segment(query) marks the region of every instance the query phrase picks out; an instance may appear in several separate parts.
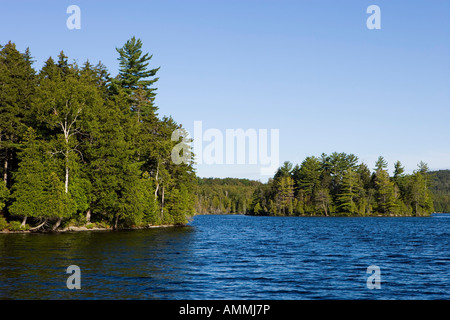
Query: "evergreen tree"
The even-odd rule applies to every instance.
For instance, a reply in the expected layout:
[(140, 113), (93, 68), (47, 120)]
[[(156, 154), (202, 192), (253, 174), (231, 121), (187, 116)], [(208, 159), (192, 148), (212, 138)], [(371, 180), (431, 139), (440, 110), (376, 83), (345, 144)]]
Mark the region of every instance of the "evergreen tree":
[(424, 173), (423, 174), (420, 170), (416, 170), (413, 175), (409, 176), (406, 182), (406, 201), (410, 204), (412, 208), (412, 212), (416, 215), (422, 215), (427, 214), (434, 211), (433, 202), (432, 196), (430, 191), (427, 186), (427, 179)]
[(16, 48), (15, 44), (10, 41), (0, 51), (0, 82), (1, 86), (0, 95), (0, 158), (2, 162), (2, 167), (3, 173), (2, 177), (7, 186), (11, 186), (10, 173), (16, 169), (17, 163), (17, 153), (21, 143), (21, 138), (26, 130), (27, 126), (26, 122), (32, 117), (30, 111), (35, 88), (35, 73), (32, 67), (32, 61), (28, 48), (25, 54), (20, 53)]
[(116, 50), (119, 54), (119, 74), (118, 81), (121, 87), (125, 89), (128, 94), (131, 95), (139, 89), (143, 89), (146, 93), (146, 98), (154, 98), (156, 89), (151, 87), (159, 78), (147, 79), (155, 76), (159, 69), (160, 68), (148, 69), (149, 62), (153, 56), (148, 53), (143, 54), (142, 49), (142, 41), (133, 37), (124, 44), (122, 48), (116, 48)]
[(388, 173), (382, 169), (378, 169), (375, 182), (376, 183), (377, 201), (377, 212), (385, 214), (391, 213), (395, 211), (395, 207), (394, 184), (390, 179)]
[(343, 177), (343, 180), (341, 190), (337, 197), (337, 205), (338, 211), (343, 213), (354, 214), (358, 213), (358, 206), (357, 204), (360, 192), (360, 185), (358, 179), (358, 174), (351, 169), (347, 169)]
[(379, 156), (375, 164), (375, 171), (377, 172), (381, 170), (386, 170), (388, 166), (388, 164), (386, 160), (381, 156)]
[(72, 199), (64, 190), (64, 183), (60, 181), (56, 173), (57, 169), (57, 164), (50, 158), (48, 145), (44, 142), (38, 140), (33, 129), (29, 128), (25, 136), (25, 145), (24, 149), (20, 154), (20, 163), (19, 168), (14, 178), (15, 182), (12, 195), (13, 202), (9, 209), (10, 213), (14, 216), (23, 217), (22, 225), (25, 225), (27, 217), (49, 220), (55, 220), (59, 221), (63, 218), (68, 218), (75, 212), (75, 205)]
[(294, 183), (296, 187), (297, 195), (299, 190), (303, 190), (303, 195), (305, 198), (303, 203), (307, 205), (308, 211), (315, 212), (315, 207), (316, 197), (318, 192), (321, 187), (320, 177), (321, 173), (321, 165), (319, 159), (315, 157), (307, 157), (302, 163), (298, 169), (294, 168), (295, 169), (293, 174), (294, 178)]

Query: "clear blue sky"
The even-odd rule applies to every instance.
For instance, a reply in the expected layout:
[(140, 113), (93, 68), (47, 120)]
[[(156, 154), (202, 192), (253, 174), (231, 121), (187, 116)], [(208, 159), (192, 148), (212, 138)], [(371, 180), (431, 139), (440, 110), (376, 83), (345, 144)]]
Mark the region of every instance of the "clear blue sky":
[[(306, 156), (337, 151), (355, 154), (372, 168), (377, 156), (385, 156), (391, 171), (396, 160), (402, 161), (408, 173), (413, 171), (420, 160), (427, 162), (431, 169), (450, 169), (450, 1), (404, 1), (357, 0), (349, 1), (226, 0), (82, 1), (0, 1), (0, 44), (13, 40), (21, 51), (29, 47), (36, 61), (35, 68), (39, 69), (49, 56), (56, 57), (61, 50), (81, 64), (88, 58), (93, 64), (101, 60), (113, 75), (117, 74), (118, 63), (115, 47), (119, 47), (133, 35), (142, 39), (145, 50), (153, 54), (152, 67), (160, 66), (157, 102), (161, 115), (171, 115), (188, 130), (192, 130), (194, 121), (202, 120), (204, 129), (215, 128), (224, 131), (228, 129), (280, 129), (280, 162), (287, 160), (299, 164)], [(258, 165), (201, 165), (197, 169), (198, 176), (239, 177), (266, 180), (268, 176), (260, 176)], [(66, 28), (67, 6), (77, 4), (81, 10), (81, 30), (70, 30)], [(366, 27), (367, 7), (374, 4), (381, 8), (381, 30), (370, 30)]]

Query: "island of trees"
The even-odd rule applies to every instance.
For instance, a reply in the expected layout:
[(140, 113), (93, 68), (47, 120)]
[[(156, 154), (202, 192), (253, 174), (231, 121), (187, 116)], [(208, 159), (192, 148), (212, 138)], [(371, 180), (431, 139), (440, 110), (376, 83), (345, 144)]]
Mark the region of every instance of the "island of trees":
[(433, 199), (430, 189), (432, 177), (429, 173), (427, 164), (420, 162), (413, 174), (406, 174), (401, 162), (397, 161), (394, 165), (394, 172), (391, 177), (387, 170), (388, 163), (381, 155), (376, 162), (373, 171), (364, 163), (358, 163), (358, 157), (352, 154), (334, 152), (330, 155), (323, 154), (319, 157), (313, 156), (308, 157), (298, 166), (286, 161), (278, 170), (269, 182), (258, 187), (253, 194), (248, 214), (256, 215), (321, 215), (325, 216), (350, 215), (371, 216), (376, 215), (391, 216), (406, 215), (423, 216), (434, 212)]
[(93, 66), (88, 60), (81, 66), (73, 62), (61, 51), (56, 60), (50, 57), (39, 71), (33, 69), (33, 60), (29, 50), (20, 53), (13, 42), (9, 42), (0, 48), (0, 158), (2, 178), (0, 185), (0, 229), (21, 230), (60, 229), (69, 225), (98, 226), (117, 228), (169, 224), (185, 224), (189, 216), (194, 215), (194, 201), (193, 186), (196, 180), (192, 162), (174, 165), (171, 159), (171, 151), (178, 141), (171, 141), (172, 131), (183, 127), (170, 117), (159, 117), (155, 103), (157, 74), (159, 68), (148, 68), (152, 56), (142, 52), (142, 41), (133, 37), (121, 47), (116, 49), (120, 66), (117, 76), (112, 77), (101, 62)]
[[(280, 168), (275, 176), (266, 183), (247, 179), (229, 178), (197, 178), (197, 182), (194, 187), (195, 199), (195, 210), (197, 214), (235, 214), (268, 215), (409, 215), (425, 215), (432, 211), (430, 199), (433, 199), (434, 212), (450, 212), (450, 170), (428, 171), (426, 164), (422, 163), (413, 174), (406, 175), (400, 161), (396, 165), (394, 176), (387, 176), (384, 159), (380, 158), (377, 164), (381, 166), (382, 172), (377, 169), (372, 171), (365, 165), (361, 164), (354, 166), (356, 173), (352, 174), (353, 181), (347, 175), (343, 181), (346, 172), (345, 165), (338, 170), (337, 163), (355, 157), (342, 154), (335, 153), (329, 156), (321, 155), (321, 159), (327, 159), (332, 162), (325, 168), (317, 162), (318, 158), (306, 159), (302, 166), (293, 167), (291, 163), (286, 163)], [(355, 211), (355, 208), (366, 209), (365, 211)], [(349, 192), (349, 183), (354, 184)], [(331, 182), (336, 189), (330, 189)], [(329, 171), (334, 166), (333, 174)], [(333, 193), (338, 188), (342, 191)], [(341, 186), (336, 185), (339, 180)], [(340, 170), (342, 174), (338, 177)]]

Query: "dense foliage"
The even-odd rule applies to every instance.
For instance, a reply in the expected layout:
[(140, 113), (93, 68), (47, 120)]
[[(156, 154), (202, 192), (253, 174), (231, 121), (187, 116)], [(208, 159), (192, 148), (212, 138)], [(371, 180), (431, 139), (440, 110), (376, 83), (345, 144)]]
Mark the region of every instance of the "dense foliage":
[(440, 170), (431, 172), (430, 172), (432, 183), (430, 189), (432, 191), (434, 199), (434, 206), (436, 212), (443, 212), (450, 213), (450, 170)]
[(263, 183), (246, 179), (228, 178), (221, 179), (219, 178), (197, 178), (197, 183), (194, 190), (196, 196), (195, 209), (198, 214), (246, 214), (251, 204), (252, 195), (256, 188)]
[(341, 215), (427, 215), (434, 211), (432, 195), (430, 191), (431, 177), (428, 173), (428, 168), (426, 164), (421, 162), (413, 174), (404, 174), (404, 168), (400, 162), (396, 161), (393, 176), (389, 175), (387, 171), (387, 163), (383, 157), (378, 158), (372, 172), (365, 163), (358, 163), (358, 159), (355, 155), (336, 152), (330, 155), (323, 154), (319, 157), (312, 156), (308, 157), (299, 165), (294, 166), (289, 162), (285, 162), (283, 166), (278, 169), (273, 178), (266, 184), (259, 186), (253, 194), (249, 214), (258, 215), (322, 215), (326, 216)]
[(195, 180), (192, 159), (186, 164), (175, 165), (171, 160), (172, 148), (180, 141), (171, 141), (172, 131), (182, 128), (170, 117), (158, 117), (158, 109), (154, 103), (156, 91), (155, 85), (158, 68), (148, 69), (151, 55), (142, 53), (142, 41), (133, 37), (117, 50), (120, 69), (117, 77), (111, 77), (105, 66), (100, 63), (93, 65), (87, 60), (82, 66), (70, 62), (62, 51), (56, 61), (50, 57), (39, 72), (33, 69), (31, 56), (28, 49), (23, 53), (18, 51), (14, 43), (10, 42), (0, 48), (0, 159), (3, 181), (0, 185), (0, 216), (3, 227), (5, 219), (13, 226), (20, 220), (22, 228), (27, 228), (27, 221), (30, 226), (56, 229), (62, 225), (96, 223), (116, 228), (157, 224), (183, 224), (194, 211), (193, 184)]

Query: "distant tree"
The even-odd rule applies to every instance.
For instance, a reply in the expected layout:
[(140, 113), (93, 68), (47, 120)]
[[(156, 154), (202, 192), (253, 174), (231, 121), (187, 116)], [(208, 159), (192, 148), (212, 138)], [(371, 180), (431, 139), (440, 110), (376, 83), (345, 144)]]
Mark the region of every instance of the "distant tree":
[(394, 174), (393, 176), (394, 180), (395, 180), (403, 176), (404, 174), (404, 168), (401, 163), (402, 162), (398, 161), (394, 164)]
[(383, 158), (385, 157), (379, 156), (375, 164), (375, 171), (377, 172), (381, 170), (386, 170), (388, 166), (388, 162)]
[(387, 214), (395, 212), (395, 207), (394, 184), (390, 179), (388, 173), (383, 169), (378, 169), (375, 182), (376, 184), (377, 210), (380, 213)]
[(347, 169), (343, 177), (342, 186), (340, 192), (337, 197), (337, 205), (338, 211), (343, 213), (354, 214), (358, 213), (358, 206), (357, 204), (360, 192), (360, 185), (358, 179), (358, 174), (351, 169)]
[(323, 211), (324, 215), (328, 217), (330, 209), (329, 208), (331, 204), (331, 198), (328, 189), (319, 189), (315, 198), (316, 204), (320, 211), (324, 210)]
[(285, 161), (281, 167), (277, 170), (274, 176), (274, 179), (291, 176), (292, 171), (293, 167), (292, 163), (288, 161)]
[(412, 175), (407, 178), (406, 185), (406, 199), (410, 204), (412, 208), (415, 215), (423, 215), (434, 211), (432, 195), (428, 187), (427, 178), (425, 171), (421, 171), (420, 169), (415, 171)]

